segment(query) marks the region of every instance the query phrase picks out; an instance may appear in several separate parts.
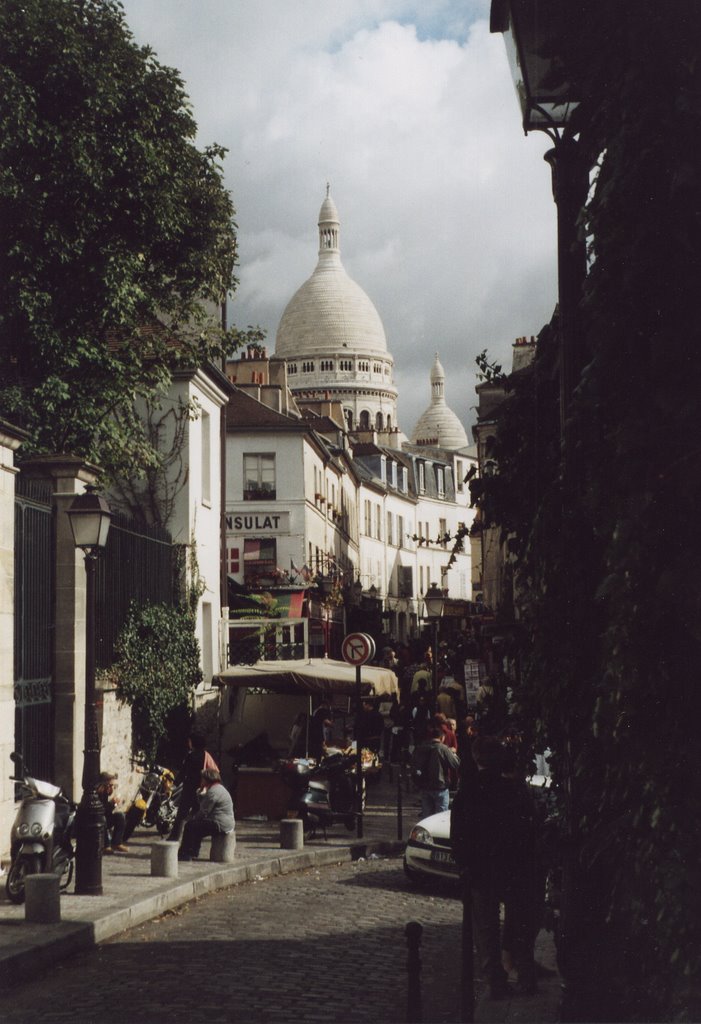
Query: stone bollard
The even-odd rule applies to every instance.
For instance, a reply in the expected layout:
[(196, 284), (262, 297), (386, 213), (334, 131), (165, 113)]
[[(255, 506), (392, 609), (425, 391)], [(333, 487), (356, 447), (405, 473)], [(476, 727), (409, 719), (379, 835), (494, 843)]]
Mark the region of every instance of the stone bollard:
[(60, 897), (60, 879), (58, 875), (51, 873), (25, 875), (25, 922), (40, 924), (57, 923), (61, 921)]
[(179, 843), (175, 841), (171, 841), (164, 840), (155, 843), (151, 845), (151, 876), (155, 877), (178, 878), (178, 857)]
[(295, 850), (302, 849), (304, 845), (304, 840), (303, 823), (302, 819), (282, 819), (280, 822), (280, 845), (282, 849), (288, 849)]
[(219, 833), (212, 836), (210, 855), (210, 861), (221, 863), (230, 863), (234, 861), (236, 850), (236, 833), (233, 831), (229, 833)]

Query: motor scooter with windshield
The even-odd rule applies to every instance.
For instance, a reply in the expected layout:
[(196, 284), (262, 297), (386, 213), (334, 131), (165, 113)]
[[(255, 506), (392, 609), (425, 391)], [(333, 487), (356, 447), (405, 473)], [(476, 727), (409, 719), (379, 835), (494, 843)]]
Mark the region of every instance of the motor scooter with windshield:
[(19, 904), (25, 901), (25, 876), (41, 873), (53, 873), (59, 876), (61, 890), (65, 891), (72, 880), (74, 868), (73, 828), (77, 806), (64, 795), (59, 787), (31, 776), (26, 769), (21, 755), (14, 751), (10, 756), (15, 766), (15, 774), (10, 778), (20, 786), (21, 801), (11, 831), (11, 862), (6, 881), (6, 893), (10, 901)]

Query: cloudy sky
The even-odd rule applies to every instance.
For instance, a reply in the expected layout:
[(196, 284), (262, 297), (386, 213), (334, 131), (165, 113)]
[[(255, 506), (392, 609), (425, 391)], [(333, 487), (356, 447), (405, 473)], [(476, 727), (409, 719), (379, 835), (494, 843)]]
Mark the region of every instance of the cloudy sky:
[(556, 301), (556, 225), (548, 165), (541, 159), (549, 141), (537, 132), (525, 138), (501, 36), (488, 33), (489, 0), (206, 0), (123, 0), (127, 22), (137, 41), (151, 45), (162, 63), (180, 69), (199, 127), (198, 145), (217, 142), (229, 148), (224, 173), (238, 212), (240, 284), (230, 312), (237, 326), (258, 325), (266, 331), (270, 351), (285, 304), (317, 265), (317, 215), (329, 181), (341, 220), (341, 256), (347, 272), (368, 293), (384, 322), (399, 391), (399, 425), (408, 433), (430, 399), (428, 375), (437, 350), (447, 373), (446, 398), (468, 429), (474, 420), (475, 356), (484, 349), (507, 366), (514, 338), (537, 333), (550, 316)]

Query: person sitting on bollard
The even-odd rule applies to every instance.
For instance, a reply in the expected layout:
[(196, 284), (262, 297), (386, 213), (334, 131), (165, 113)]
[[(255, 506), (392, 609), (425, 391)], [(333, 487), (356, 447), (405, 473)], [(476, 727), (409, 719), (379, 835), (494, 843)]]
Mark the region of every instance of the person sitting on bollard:
[(125, 827), (125, 814), (115, 809), (119, 799), (115, 795), (115, 782), (119, 776), (105, 771), (100, 774), (97, 792), (103, 807), (106, 822), (104, 854), (112, 854), (116, 852), (128, 852), (128, 847), (123, 842)]
[(178, 855), (178, 861), (190, 861), (199, 856), (202, 839), (207, 836), (233, 833), (235, 825), (232, 797), (221, 782), (219, 770), (207, 769), (201, 773), (201, 787), (203, 791), (199, 799), (199, 809), (195, 815), (185, 823), (182, 842)]

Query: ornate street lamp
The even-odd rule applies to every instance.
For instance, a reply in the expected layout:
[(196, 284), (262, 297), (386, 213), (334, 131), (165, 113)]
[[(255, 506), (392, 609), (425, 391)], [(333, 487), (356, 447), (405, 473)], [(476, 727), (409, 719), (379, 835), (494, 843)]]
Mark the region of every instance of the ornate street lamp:
[(522, 114), (524, 131), (542, 130), (553, 140), (554, 147), (543, 156), (551, 168), (553, 193), (558, 215), (558, 298), (560, 349), (560, 410), (561, 432), (571, 475), (576, 475), (571, 458), (575, 445), (568, 435), (569, 404), (584, 362), (577, 312), (586, 273), (586, 243), (576, 227), (589, 190), (589, 169), (570, 127), (571, 117), (582, 99), (568, 69), (565, 42), (567, 31), (567, 7), (559, 0), (491, 0), (490, 29), (503, 35)]
[(433, 672), (433, 690), (435, 699), (438, 689), (438, 626), (444, 610), (445, 598), (444, 592), (435, 583), (430, 585), (424, 596), (424, 616), (432, 626)]
[(86, 659), (85, 682), (84, 755), (82, 781), (83, 794), (76, 815), (76, 893), (84, 895), (102, 895), (102, 856), (105, 822), (103, 807), (97, 792), (100, 769), (100, 755), (95, 688), (95, 636), (96, 600), (95, 579), (97, 558), (106, 545), (111, 516), (107, 503), (90, 484), (84, 493), (76, 496), (67, 511), (76, 547), (83, 550), (86, 575)]
[(522, 112), (524, 132), (566, 127), (579, 101), (568, 75), (562, 48), (562, 40), (566, 30), (567, 9), (561, 0), (492, 0), (490, 15), (490, 30), (503, 34), (512, 74)]

